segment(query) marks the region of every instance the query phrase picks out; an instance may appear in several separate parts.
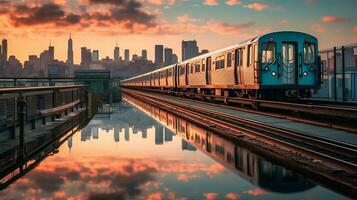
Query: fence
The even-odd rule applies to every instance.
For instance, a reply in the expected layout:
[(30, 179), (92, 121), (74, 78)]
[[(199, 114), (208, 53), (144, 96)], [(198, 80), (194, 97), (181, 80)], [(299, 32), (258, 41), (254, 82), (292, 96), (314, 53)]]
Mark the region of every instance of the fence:
[(69, 111), (73, 111), (76, 109), (88, 107), (87, 97), (88, 98), (87, 86), (81, 85), (76, 85), (74, 86), (64, 86), (42, 87), (16, 88), (6, 88), (0, 89), (0, 141), (17, 138), (18, 134), (20, 138), (23, 137), (25, 129), (34, 129), (38, 126), (45, 125), (49, 121), (54, 121), (63, 114), (68, 114)]
[(353, 44), (340, 47), (335, 47), (330, 49), (322, 50), (318, 53), (321, 57), (323, 73), (322, 82), (321, 88), (312, 96), (315, 98), (334, 101), (357, 101), (357, 44)]

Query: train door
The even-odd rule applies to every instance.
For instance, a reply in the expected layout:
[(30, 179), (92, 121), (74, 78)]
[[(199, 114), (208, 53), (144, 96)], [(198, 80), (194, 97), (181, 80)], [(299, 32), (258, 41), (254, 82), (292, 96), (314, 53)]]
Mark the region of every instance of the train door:
[(281, 70), (282, 84), (287, 85), (293, 85), (297, 83), (297, 69), (298, 65), (297, 54), (297, 44), (293, 42), (283, 42), (282, 45), (281, 59), (282, 59), (281, 63), (282, 65)]
[(211, 57), (208, 57), (206, 61), (206, 83), (207, 85), (211, 85)]
[(235, 50), (234, 69), (234, 75), (235, 85), (241, 85), (242, 83), (241, 81), (243, 77), (242, 76), (242, 70), (243, 58), (242, 49), (237, 49)]

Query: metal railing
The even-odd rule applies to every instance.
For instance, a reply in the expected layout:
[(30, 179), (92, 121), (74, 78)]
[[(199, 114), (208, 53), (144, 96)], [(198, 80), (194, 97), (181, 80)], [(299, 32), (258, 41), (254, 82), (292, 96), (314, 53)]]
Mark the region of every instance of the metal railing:
[(4, 88), (0, 89), (0, 141), (18, 138), (24, 137), (25, 130), (30, 130), (45, 125), (50, 121), (54, 121), (64, 115), (66, 115), (70, 112), (80, 108), (86, 108), (88, 105), (88, 90), (86, 85), (73, 85), (71, 86), (34, 87), (14, 88)]

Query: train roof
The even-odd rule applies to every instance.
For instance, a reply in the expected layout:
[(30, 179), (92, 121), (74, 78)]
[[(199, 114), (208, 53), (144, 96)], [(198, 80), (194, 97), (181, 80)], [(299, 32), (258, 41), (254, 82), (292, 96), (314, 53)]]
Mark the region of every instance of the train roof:
[(241, 41), (240, 43), (234, 44), (224, 48), (220, 49), (204, 54), (185, 60), (168, 66), (163, 67), (159, 69), (149, 72), (133, 77), (120, 81), (123, 82), (131, 80), (142, 77), (148, 75), (152, 74), (150, 73), (155, 73), (160, 71), (168, 69), (175, 66), (175, 65), (186, 64), (193, 61), (202, 59), (206, 57), (210, 57), (210, 56), (224, 52), (229, 50), (239, 48), (248, 45), (257, 41), (262, 37), (269, 35), (275, 34), (288, 33), (303, 34), (307, 36), (312, 37), (316, 39), (315, 37), (309, 34), (301, 32), (293, 31), (280, 31), (276, 32), (272, 32), (264, 34), (259, 35), (255, 37)]

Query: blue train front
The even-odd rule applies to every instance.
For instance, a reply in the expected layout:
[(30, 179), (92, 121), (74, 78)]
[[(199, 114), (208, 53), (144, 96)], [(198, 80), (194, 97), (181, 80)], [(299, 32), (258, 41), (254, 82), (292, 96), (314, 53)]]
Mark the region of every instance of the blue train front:
[(274, 96), (298, 95), (301, 97), (309, 97), (311, 94), (311, 89), (316, 89), (319, 87), (320, 77), (320, 70), (318, 56), (318, 40), (314, 37), (305, 33), (293, 32), (278, 32), (264, 35), (258, 39), (260, 54), (260, 63), (259, 61), (261, 71), (260, 76), (260, 88), (263, 96), (267, 98)]

